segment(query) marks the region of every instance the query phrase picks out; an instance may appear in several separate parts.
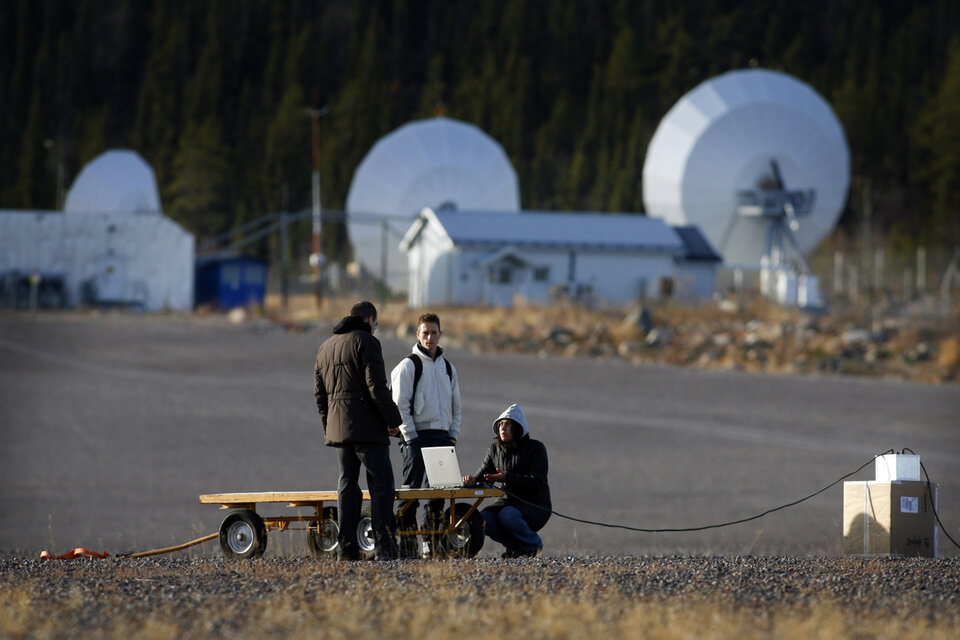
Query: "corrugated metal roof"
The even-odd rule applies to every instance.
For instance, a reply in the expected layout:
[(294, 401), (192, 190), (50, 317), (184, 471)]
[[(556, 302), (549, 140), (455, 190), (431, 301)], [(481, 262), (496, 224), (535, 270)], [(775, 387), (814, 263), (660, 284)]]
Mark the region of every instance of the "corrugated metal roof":
[(684, 257), (689, 260), (701, 260), (718, 262), (722, 261), (722, 257), (717, 253), (698, 227), (691, 225), (689, 226), (675, 226), (673, 227), (686, 246), (686, 253)]
[(506, 243), (519, 247), (562, 248), (625, 250), (656, 250), (681, 251), (686, 248), (678, 234), (662, 220), (637, 214), (610, 214), (590, 212), (561, 212), (523, 211), (518, 215), (469, 211), (440, 211), (434, 213), (453, 242), (459, 245), (500, 245)]

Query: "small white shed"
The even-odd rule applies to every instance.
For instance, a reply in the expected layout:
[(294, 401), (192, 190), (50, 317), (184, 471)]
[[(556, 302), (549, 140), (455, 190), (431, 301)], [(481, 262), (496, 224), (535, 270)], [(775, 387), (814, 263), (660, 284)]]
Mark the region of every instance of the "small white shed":
[(404, 237), (399, 247), (407, 254), (409, 270), (409, 303), (413, 308), (437, 305), (472, 305), (511, 306), (516, 295), (532, 302), (547, 303), (557, 292), (581, 300), (610, 304), (626, 304), (641, 298), (658, 298), (674, 289), (673, 281), (683, 275), (688, 248), (679, 234), (662, 220), (637, 214), (525, 211), (513, 216), (492, 215), (481, 211), (433, 210), (425, 207)]

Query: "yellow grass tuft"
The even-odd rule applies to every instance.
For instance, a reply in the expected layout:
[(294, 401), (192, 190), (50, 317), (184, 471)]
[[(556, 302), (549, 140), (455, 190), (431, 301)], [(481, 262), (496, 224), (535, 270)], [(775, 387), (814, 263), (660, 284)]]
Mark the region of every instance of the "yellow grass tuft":
[(940, 367), (942, 376), (948, 380), (957, 380), (960, 375), (960, 339), (956, 336), (950, 336), (939, 343), (937, 359), (937, 365)]

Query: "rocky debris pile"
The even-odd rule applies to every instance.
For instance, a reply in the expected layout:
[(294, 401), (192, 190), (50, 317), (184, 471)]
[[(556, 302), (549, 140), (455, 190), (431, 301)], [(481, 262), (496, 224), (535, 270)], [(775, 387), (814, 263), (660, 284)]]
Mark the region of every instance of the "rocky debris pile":
[[(772, 373), (830, 373), (932, 382), (960, 381), (960, 324), (945, 320), (921, 322), (907, 316), (865, 320), (855, 315), (813, 315), (758, 302), (744, 309), (727, 305), (713, 305), (699, 309), (643, 306), (623, 311), (594, 311), (573, 307), (520, 307), (513, 309), (452, 309), (439, 311), (444, 319), (444, 342), (477, 352), (533, 353), (543, 356), (579, 356), (626, 359), (637, 364), (654, 363)], [(396, 326), (397, 336), (411, 338), (415, 329), (409, 322)]]

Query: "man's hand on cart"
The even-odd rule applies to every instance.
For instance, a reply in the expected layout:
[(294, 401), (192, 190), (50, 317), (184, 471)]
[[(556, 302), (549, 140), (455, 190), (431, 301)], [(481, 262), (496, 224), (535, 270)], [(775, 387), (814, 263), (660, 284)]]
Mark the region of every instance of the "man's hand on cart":
[(484, 479), (489, 482), (505, 482), (506, 478), (506, 474), (498, 468), (496, 473), (488, 474), (484, 474)]
[[(497, 482), (505, 482), (506, 474), (499, 469), (497, 469), (497, 473), (489, 474), (483, 474), (483, 480), (490, 483)], [(462, 477), (464, 484), (469, 485), (477, 484), (480, 480), (471, 475), (466, 475)]]

